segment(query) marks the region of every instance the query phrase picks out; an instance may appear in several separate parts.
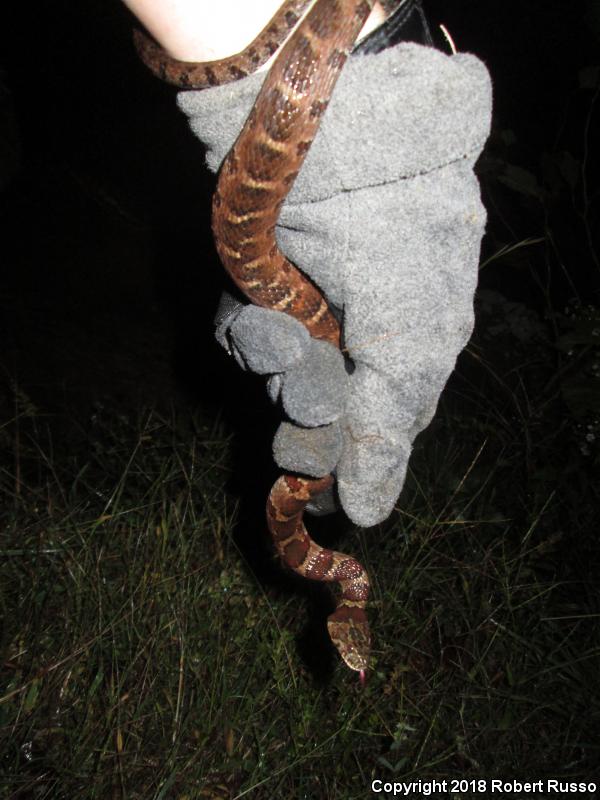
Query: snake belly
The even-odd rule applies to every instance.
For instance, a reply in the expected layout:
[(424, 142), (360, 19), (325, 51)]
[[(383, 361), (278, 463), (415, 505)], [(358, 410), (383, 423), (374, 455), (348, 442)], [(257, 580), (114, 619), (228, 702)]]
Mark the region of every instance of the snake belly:
[[(252, 303), (289, 314), (304, 324), (312, 336), (340, 348), (340, 326), (319, 289), (283, 255), (276, 242), (275, 229), (280, 211), (307, 154), (347, 56), (372, 9), (375, 0), (316, 0), (276, 57), (240, 135), (223, 162), (213, 200), (212, 226), (217, 252), (232, 280)], [(267, 501), (267, 523), (276, 549), (284, 565), (307, 579), (339, 583), (340, 591), (335, 610), (328, 618), (328, 633), (346, 665), (364, 676), (370, 654), (370, 633), (365, 609), (369, 591), (369, 579), (362, 565), (352, 557), (322, 547), (311, 539), (302, 521), (306, 504), (335, 483), (332, 475), (317, 479), (283, 474), (275, 483)], [(288, 0), (264, 31), (242, 54), (221, 61), (193, 65), (170, 58), (140, 33), (135, 42), (143, 61), (160, 77), (182, 87), (200, 88), (241, 78), (258, 67), (258, 52), (267, 59), (274, 51), (276, 28), (282, 36), (296, 23), (308, 0)], [(399, 0), (388, 0), (382, 4), (387, 13)]]

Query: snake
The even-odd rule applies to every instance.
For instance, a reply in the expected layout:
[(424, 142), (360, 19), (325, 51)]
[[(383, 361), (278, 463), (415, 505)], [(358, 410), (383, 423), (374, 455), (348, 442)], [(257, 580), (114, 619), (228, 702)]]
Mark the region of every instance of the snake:
[[(344, 63), (374, 5), (374, 0), (315, 0), (306, 12), (310, 0), (288, 0), (248, 47), (233, 57), (197, 64), (173, 59), (145, 34), (135, 32), (135, 45), (142, 60), (158, 77), (182, 88), (204, 88), (237, 80), (249, 75), (278, 51), (242, 130), (221, 166), (212, 205), (212, 227), (216, 248), (223, 266), (235, 284), (252, 303), (289, 314), (304, 325), (313, 338), (341, 347), (341, 326), (322, 293), (280, 250), (274, 234), (280, 211), (315, 136)], [(336, 607), (327, 620), (328, 632), (344, 663), (364, 681), (370, 655), (371, 637), (366, 611), (369, 589), (368, 573), (355, 558), (319, 545), (311, 538), (302, 520), (306, 506), (318, 495), (331, 489), (335, 480), (333, 474), (317, 478), (287, 474), (278, 478), (269, 494), (266, 513), (268, 527), (277, 553), (285, 566), (306, 579), (339, 584)], [(388, 16), (398, 0), (381, 3)]]

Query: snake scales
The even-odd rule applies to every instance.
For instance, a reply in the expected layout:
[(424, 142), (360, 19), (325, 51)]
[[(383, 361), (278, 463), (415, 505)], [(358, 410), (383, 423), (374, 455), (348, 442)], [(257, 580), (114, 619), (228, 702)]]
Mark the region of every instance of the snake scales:
[[(280, 209), (306, 156), (345, 60), (374, 5), (374, 0), (316, 0), (298, 26), (297, 23), (310, 0), (288, 0), (258, 37), (241, 54), (217, 61), (197, 64), (173, 60), (139, 30), (135, 35), (136, 46), (142, 59), (158, 77), (183, 88), (201, 88), (236, 80), (254, 71), (274, 53), (293, 28), (297, 28), (277, 55), (238, 139), (222, 165), (214, 197), (212, 224), (217, 250), (227, 272), (251, 302), (289, 314), (303, 323), (312, 336), (340, 347), (340, 327), (320, 291), (280, 252), (274, 235)], [(370, 635), (365, 609), (370, 585), (365, 570), (356, 559), (320, 546), (310, 538), (301, 518), (309, 500), (333, 486), (334, 476), (313, 479), (285, 474), (275, 482), (267, 501), (267, 521), (277, 552), (286, 566), (307, 579), (339, 583), (341, 591), (335, 611), (328, 618), (328, 634), (348, 667), (364, 676), (369, 657)], [(398, 4), (397, 0), (382, 3), (387, 14)]]

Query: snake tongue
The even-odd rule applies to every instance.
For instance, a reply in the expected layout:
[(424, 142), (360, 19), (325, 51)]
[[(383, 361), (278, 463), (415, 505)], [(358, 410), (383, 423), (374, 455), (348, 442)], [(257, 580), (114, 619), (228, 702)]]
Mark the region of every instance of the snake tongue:
[(366, 682), (366, 674), (365, 670), (361, 670), (360, 669), (359, 676), (361, 687), (364, 687)]

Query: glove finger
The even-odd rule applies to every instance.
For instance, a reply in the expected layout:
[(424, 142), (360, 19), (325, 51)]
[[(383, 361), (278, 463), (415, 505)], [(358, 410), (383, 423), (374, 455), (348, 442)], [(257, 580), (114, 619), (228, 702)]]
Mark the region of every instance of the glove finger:
[(346, 441), (343, 452), (337, 467), (337, 487), (340, 500), (346, 514), (355, 524), (366, 527), (380, 523), (389, 516), (402, 488), (411, 451), (410, 442), (405, 437), (401, 442), (379, 441)]
[(329, 343), (312, 339), (305, 358), (290, 369), (284, 376), (281, 392), (281, 396), (284, 408), (289, 417), (300, 425), (311, 427), (328, 424), (338, 419), (345, 410), (349, 381), (342, 354)]
[(310, 336), (304, 326), (295, 319), (284, 313), (252, 305), (248, 305), (235, 317), (230, 327), (230, 335), (233, 345), (232, 349), (236, 358), (243, 367), (259, 374), (280, 373), (301, 361), (309, 346)]
[(432, 393), (418, 391), (419, 383), (415, 372), (407, 371), (407, 380), (401, 383), (359, 364), (352, 377), (347, 412), (344, 421), (344, 449), (337, 468), (338, 490), (341, 503), (351, 520), (362, 526), (371, 526), (384, 520), (392, 510), (403, 485), (414, 436), (432, 412)]
[(245, 306), (228, 292), (224, 291), (221, 295), (214, 320), (215, 328), (215, 337), (220, 345), (231, 355), (231, 346), (228, 338), (230, 326), (237, 315), (241, 312)]
[(315, 428), (302, 428), (287, 422), (282, 422), (276, 434), (273, 444), (273, 452), (275, 460), (282, 469), (315, 477), (321, 477), (333, 471), (342, 453), (343, 439), (339, 424), (335, 423)]

